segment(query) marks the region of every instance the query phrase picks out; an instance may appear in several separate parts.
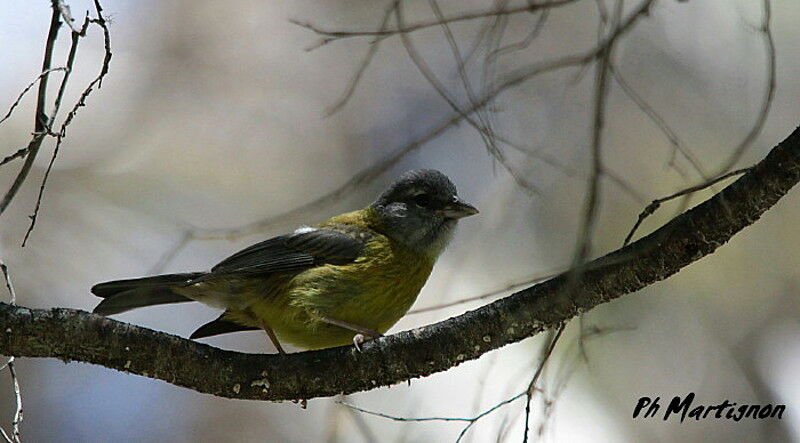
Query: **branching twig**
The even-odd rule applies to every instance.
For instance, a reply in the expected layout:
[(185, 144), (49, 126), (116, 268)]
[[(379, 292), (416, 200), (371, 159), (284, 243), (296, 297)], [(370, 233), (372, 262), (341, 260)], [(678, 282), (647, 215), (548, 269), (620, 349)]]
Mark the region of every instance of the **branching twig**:
[[(610, 60), (612, 52), (612, 44), (609, 44), (598, 56), (593, 116), (591, 151), (591, 166), (584, 206), (584, 210), (573, 261), (573, 268), (580, 269), (590, 253), (591, 247), (591, 240), (600, 198), (600, 183), (602, 172), (604, 168), (602, 161), (602, 135), (604, 127), (605, 113), (605, 105), (608, 91), (607, 84)], [(575, 278), (580, 278), (577, 273)]]
[[(22, 401), (21, 392), (18, 379), (14, 365), (14, 358), (12, 355), (3, 366), (0, 366), (0, 372), (7, 368), (11, 377), (15, 397), (16, 407), (12, 422), (12, 426), (11, 435), (8, 435), (4, 429), (0, 425), (0, 433), (8, 443), (20, 443), (20, 430), (19, 428), (23, 418)], [(6, 288), (9, 294), (10, 305), (16, 304), (16, 294), (7, 266), (4, 262), (0, 261), (0, 271), (3, 275)]]
[(41, 80), (51, 72), (60, 71), (66, 71), (69, 69), (66, 67), (58, 67), (54, 68), (51, 68), (41, 73), (27, 86), (23, 90), (12, 104), (9, 109), (6, 115), (0, 120), (0, 124), (7, 120), (12, 114), (15, 108), (18, 106), (25, 95), (28, 92)]
[(0, 215), (4, 212), (14, 198), (29, 174), (42, 142), (47, 133), (50, 123), (46, 111), (46, 97), (47, 87), (51, 66), (53, 52), (60, 27), (60, 13), (56, 0), (53, 0), (52, 7), (51, 21), (46, 41), (42, 67), (41, 71), (43, 75), (39, 82), (34, 122), (34, 134), (26, 149), (27, 155), (23, 165), (11, 186), (0, 202)]
[[(536, 187), (514, 169), (506, 157), (496, 144), (496, 137), (489, 124), (481, 111), (484, 107), (479, 105), (479, 99), (474, 95), (465, 71), (461, 70), (459, 74), (469, 99), (470, 111), (464, 110), (456, 101), (433, 73), (414, 46), (408, 34), (403, 32), (400, 37), (407, 53), (419, 71), (439, 95), (447, 104), (476, 130), (486, 146), (488, 151), (510, 174), (521, 187), (533, 193), (538, 193)], [(442, 19), (444, 29), (455, 58), (458, 65), (463, 66), (463, 60), (451, 32)], [(398, 28), (405, 29), (401, 5), (399, 3), (395, 11)], [(434, 10), (441, 17), (441, 11), (436, 7), (437, 3), (431, 3)], [(473, 113), (477, 115), (477, 121), (471, 117)]]
[(711, 180), (682, 190), (665, 197), (654, 200), (640, 213), (636, 222), (624, 240), (623, 246), (628, 244), (635, 233), (645, 219), (651, 215), (664, 203), (681, 196), (688, 195), (697, 191), (710, 187), (719, 182), (731, 177), (743, 174), (753, 169), (748, 167), (726, 173)]
[(609, 68), (613, 78), (620, 88), (659, 129), (669, 141), (673, 148), (671, 158), (669, 164), (677, 168), (674, 161), (675, 153), (677, 152), (684, 156), (687, 160), (697, 172), (703, 180), (707, 180), (707, 173), (694, 153), (690, 150), (666, 121), (653, 107), (632, 88), (615, 66), (612, 63)]
[(486, 299), (506, 293), (525, 286), (529, 286), (551, 278), (563, 271), (563, 269), (558, 271), (552, 272), (537, 273), (537, 274), (507, 285), (503, 288), (475, 296), (468, 297), (449, 302), (434, 305), (411, 310), (406, 314), (409, 315), (423, 313), (443, 309), (450, 307)]
[[(503, 406), (514, 402), (526, 395), (529, 401), (525, 411), (529, 411), (531, 397), (536, 390), (535, 385), (539, 378), (545, 365), (549, 359), (552, 352), (566, 325), (564, 324), (558, 326), (553, 338), (548, 344), (543, 353), (542, 358), (533, 377), (526, 390), (498, 403), (483, 411), (471, 417), (436, 416), (426, 417), (403, 417), (364, 409), (351, 404), (340, 402), (339, 403), (353, 410), (367, 414), (400, 422), (429, 422), (433, 421), (446, 422), (467, 422), (466, 426), (461, 430), (455, 442), (459, 443), (475, 423)], [(526, 421), (526, 436), (527, 434), (527, 419)]]
[(538, 366), (525, 392), (524, 393), (526, 397), (525, 418), (524, 437), (522, 442), (526, 443), (528, 440), (529, 421), (531, 410), (531, 401), (536, 389), (536, 385), (541, 375), (543, 370), (551, 355), (563, 332), (566, 327), (566, 323), (562, 323), (557, 329), (552, 339), (545, 350)]
[(352, 31), (327, 30), (306, 22), (292, 19), (292, 23), (305, 28), (319, 35), (324, 37), (315, 47), (322, 46), (331, 42), (343, 39), (357, 37), (387, 37), (451, 23), (474, 20), (502, 15), (510, 15), (566, 5), (577, 0), (558, 0), (544, 3), (529, 3), (521, 6), (500, 10), (477, 11), (446, 18), (410, 24), (392, 29), (385, 29), (381, 27), (376, 30)]
[[(336, 113), (344, 107), (349, 101), (353, 95), (364, 73), (378, 51), (382, 38), (377, 38), (369, 44), (368, 50), (354, 75), (348, 83), (345, 91), (335, 104), (327, 110), (326, 115), (330, 116)], [(383, 31), (386, 27), (394, 10), (398, 7), (400, 0), (393, 0), (385, 12), (379, 29)], [(322, 40), (322, 44), (308, 49), (310, 50), (325, 44), (331, 40)], [(295, 21), (296, 24), (303, 25)]]
[(29, 217), (30, 223), (22, 242), (24, 248), (35, 226), (41, 205), (46, 185), (68, 127), (81, 107), (85, 106), (86, 100), (95, 87), (100, 88), (104, 77), (108, 72), (112, 55), (110, 47), (110, 35), (99, 0), (94, 1), (97, 18), (93, 19), (87, 18), (80, 30), (72, 32), (72, 42), (67, 63), (67, 70), (61, 84), (55, 103), (55, 107), (50, 122), (53, 121), (60, 105), (72, 67), (77, 50), (79, 39), (85, 36), (90, 23), (96, 24), (102, 29), (104, 37), (104, 56), (99, 73), (88, 85), (81, 94), (78, 100), (68, 114), (56, 135), (56, 145), (39, 188), (34, 211)]
[(4, 165), (18, 158), (22, 158), (23, 157), (27, 154), (29, 148), (25, 147), (21, 148), (15, 152), (3, 158), (0, 162), (0, 166)]
[(734, 166), (755, 140), (757, 136), (761, 133), (772, 105), (774, 97), (776, 85), (776, 54), (774, 41), (770, 27), (771, 17), (771, 0), (763, 0), (763, 17), (761, 26), (759, 30), (762, 34), (766, 50), (767, 66), (767, 84), (764, 94), (763, 102), (757, 118), (750, 130), (736, 148), (727, 160), (714, 175), (719, 175), (724, 173)]

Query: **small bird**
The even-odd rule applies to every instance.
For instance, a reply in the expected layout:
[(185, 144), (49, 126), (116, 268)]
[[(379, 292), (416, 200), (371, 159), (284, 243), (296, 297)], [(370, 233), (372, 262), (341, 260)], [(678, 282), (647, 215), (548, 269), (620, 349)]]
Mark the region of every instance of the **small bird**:
[(292, 233), (271, 238), (248, 247), (223, 260), (209, 271), (162, 275), (100, 283), (91, 288), (92, 293), (104, 298), (93, 311), (98, 314), (111, 315), (146, 306), (193, 301), (224, 309), (219, 317), (196, 330), (190, 338), (195, 339), (239, 331), (263, 329), (279, 353), (285, 353), (281, 343), (286, 342), (301, 348), (318, 349), (354, 343), (357, 349), (368, 338), (379, 338), (409, 310), (429, 276), (436, 260), (448, 243), (459, 219), (479, 213), (476, 208), (458, 197), (456, 188), (446, 175), (436, 170), (416, 170), (405, 173), (366, 208), (333, 217), (315, 226), (302, 226)]

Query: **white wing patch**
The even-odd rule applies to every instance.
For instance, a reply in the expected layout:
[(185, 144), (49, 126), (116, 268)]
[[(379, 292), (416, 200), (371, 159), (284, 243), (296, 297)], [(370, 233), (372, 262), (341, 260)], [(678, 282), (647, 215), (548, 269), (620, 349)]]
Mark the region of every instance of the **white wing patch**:
[(298, 228), (294, 231), (294, 234), (298, 235), (299, 234), (304, 234), (316, 231), (318, 229), (316, 228), (315, 228), (303, 225)]

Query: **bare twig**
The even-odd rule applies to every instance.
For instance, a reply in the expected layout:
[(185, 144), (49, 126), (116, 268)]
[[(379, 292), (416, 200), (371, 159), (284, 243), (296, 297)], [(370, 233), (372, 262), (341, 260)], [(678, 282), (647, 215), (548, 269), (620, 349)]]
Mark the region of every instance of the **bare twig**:
[(600, 197), (600, 180), (604, 167), (602, 161), (602, 133), (604, 128), (605, 112), (605, 106), (607, 95), (608, 68), (610, 61), (612, 47), (610, 43), (604, 51), (598, 54), (597, 72), (595, 86), (594, 113), (592, 131), (591, 158), (591, 169), (581, 225), (573, 261), (573, 268), (579, 269), (590, 254), (591, 246), (591, 238), (596, 219), (596, 215)]
[[(461, 107), (438, 79), (416, 49), (407, 32), (401, 32), (400, 36), (407, 53), (419, 71), (444, 101), (457, 113), (474, 128), (477, 130), (487, 148), (488, 152), (504, 167), (521, 187), (533, 193), (539, 193), (535, 186), (513, 168), (507, 158), (495, 143), (496, 137), (490, 126), (488, 121), (483, 115), (481, 111), (484, 107), (479, 104), (479, 99), (474, 95), (465, 71), (461, 70), (460, 75), (469, 99), (470, 105), (469, 111), (462, 109)], [(459, 65), (463, 65), (463, 60), (451, 32), (442, 19), (444, 29), (455, 58)], [(399, 4), (395, 11), (398, 27), (405, 30), (401, 5)], [(431, 4), (438, 15), (442, 15), (435, 2)], [(473, 112), (477, 115), (477, 121), (470, 116)]]
[(363, 439), (369, 443), (380, 441), (366, 422), (362, 415), (358, 414), (355, 410), (349, 407), (344, 404), (346, 396), (343, 396), (343, 399), (337, 402), (342, 409), (347, 412), (349, 417), (350, 417), (363, 438)]
[(382, 159), (357, 173), (340, 186), (322, 196), (294, 209), (272, 217), (268, 217), (246, 225), (228, 229), (206, 229), (196, 228), (192, 230), (192, 239), (236, 239), (246, 235), (253, 234), (290, 221), (302, 219), (338, 201), (342, 198), (349, 195), (354, 191), (372, 182), (395, 165), (403, 158), (443, 134), (461, 120), (461, 116), (455, 115), (445, 119), (423, 136), (397, 149)]
[(761, 132), (771, 109), (776, 87), (776, 53), (774, 41), (770, 25), (771, 19), (771, 0), (763, 0), (763, 17), (760, 29), (766, 49), (767, 67), (767, 85), (765, 91), (762, 105), (756, 120), (750, 130), (736, 148), (727, 160), (714, 175), (719, 175), (725, 173), (736, 164)]
[(544, 352), (539, 365), (526, 390), (524, 393), (526, 397), (525, 418), (524, 436), (523, 443), (528, 441), (529, 420), (531, 409), (531, 401), (535, 392), (535, 388), (544, 368), (550, 357), (563, 332), (566, 327), (566, 323), (562, 323), (557, 329)]
[[(326, 116), (331, 116), (343, 108), (349, 101), (353, 95), (364, 73), (378, 51), (382, 38), (377, 38), (369, 44), (368, 50), (358, 68), (348, 84), (345, 91), (335, 104), (326, 111)], [(393, 11), (398, 7), (400, 0), (394, 0), (386, 10), (379, 29), (384, 30), (388, 24)], [(314, 49), (332, 40), (323, 40), (319, 45), (309, 49)], [(302, 26), (300, 22), (293, 22)]]
[(407, 417), (397, 416), (380, 412), (368, 410), (343, 401), (337, 401), (337, 403), (356, 411), (375, 416), (388, 419), (393, 421), (406, 422), (418, 422), (441, 421), (449, 422), (451, 421), (468, 422), (476, 420), (476, 417), (453, 417), (441, 416), (419, 417)]
[[(466, 52), (463, 62), (464, 68), (471, 62), (480, 51), (481, 47), (484, 46), (484, 41), (488, 41), (485, 46), (490, 49), (492, 45), (492, 40), (496, 40), (495, 36), (499, 33), (497, 28), (504, 27), (503, 23), (507, 22), (508, 15), (499, 14), (494, 16), (486, 17), (485, 22), (478, 31), (470, 47)], [(498, 12), (502, 11), (506, 9), (511, 0), (494, 0), (494, 10)]]
[(3, 274), (7, 291), (8, 291), (10, 299), (10, 304), (16, 304), (16, 293), (13, 286), (12, 282), (7, 266), (4, 262), (0, 261), (0, 271)]
[(18, 443), (21, 441), (20, 425), (21, 425), (23, 418), (23, 408), (21, 392), (19, 382), (15, 368), (14, 360), (13, 358), (6, 364), (12, 381), (16, 405), (12, 423), (12, 436), (14, 441)]
[(411, 315), (443, 309), (450, 307), (486, 299), (506, 293), (522, 287), (532, 285), (551, 278), (559, 273), (564, 271), (564, 269), (540, 273), (525, 278), (521, 280), (507, 285), (500, 289), (494, 290), (490, 292), (453, 301), (420, 308), (409, 311), (406, 315)]
[(6, 115), (0, 120), (0, 124), (7, 120), (12, 114), (15, 108), (19, 105), (21, 101), (24, 97), (26, 93), (30, 91), (35, 85), (47, 75), (52, 72), (59, 71), (66, 71), (69, 69), (66, 67), (57, 67), (55, 68), (51, 68), (41, 73), (27, 86), (23, 90), (12, 104), (9, 109)]
[[(20, 443), (20, 430), (19, 428), (23, 418), (22, 401), (21, 393), (18, 378), (15, 370), (14, 363), (15, 358), (12, 355), (3, 366), (0, 366), (0, 371), (7, 368), (11, 377), (15, 398), (16, 405), (15, 412), (13, 417), (11, 435), (8, 435), (4, 429), (0, 426), (0, 433), (7, 442), (12, 443)], [(10, 304), (13, 305), (16, 303), (16, 293), (6, 264), (0, 260), (0, 271), (3, 275), (5, 281), (5, 285), (9, 295)]]
[(15, 152), (3, 158), (0, 162), (0, 166), (4, 165), (18, 158), (22, 158), (23, 157), (27, 154), (29, 148), (25, 147), (21, 148)]
[(46, 113), (46, 99), (47, 85), (51, 68), (52, 55), (60, 26), (60, 12), (57, 6), (56, 0), (53, 0), (51, 20), (45, 47), (42, 67), (41, 71), (43, 75), (39, 83), (34, 123), (34, 134), (26, 149), (27, 153), (24, 164), (12, 184), (0, 202), (0, 215), (4, 212), (16, 195), (30, 172), (42, 142), (47, 133), (50, 122)]
[[(466, 64), (453, 34), (436, 0), (429, 0), (430, 5), (440, 23), (457, 66), (457, 72), (471, 108), (475, 109), (474, 113), (478, 121), (473, 120), (469, 115), (456, 104), (454, 99), (449, 97), (445, 88), (436, 78), (432, 71), (414, 48), (409, 37), (406, 33), (400, 33), (401, 37), (408, 53), (420, 71), (439, 94), (455, 111), (463, 115), (464, 119), (478, 131), (490, 155), (502, 165), (509, 173), (521, 188), (533, 194), (539, 194), (538, 188), (522, 174), (517, 171), (500, 148), (496, 143), (497, 137), (492, 125), (490, 116), (484, 107), (477, 106), (479, 100), (472, 86), (466, 70)], [(398, 28), (404, 28), (399, 9), (397, 9)], [(504, 22), (506, 15), (498, 15), (495, 19)], [(484, 72), (484, 79), (488, 76), (488, 72)]]
[(357, 37), (387, 37), (399, 34), (412, 32), (427, 28), (464, 21), (468, 21), (501, 15), (510, 15), (560, 6), (575, 2), (577, 0), (558, 0), (544, 3), (528, 3), (521, 6), (500, 10), (477, 11), (446, 18), (410, 24), (403, 26), (399, 25), (394, 29), (385, 29), (353, 31), (327, 30), (306, 22), (292, 19), (292, 23), (305, 28), (325, 38), (316, 47), (321, 46), (335, 40)]
[(35, 226), (40, 209), (46, 185), (58, 154), (67, 129), (81, 107), (85, 106), (86, 100), (95, 88), (101, 88), (103, 79), (108, 72), (112, 55), (110, 44), (110, 35), (99, 0), (94, 1), (97, 18), (93, 19), (87, 18), (80, 30), (72, 33), (72, 43), (68, 57), (67, 70), (61, 84), (55, 103), (55, 108), (49, 122), (53, 121), (60, 105), (77, 50), (79, 39), (85, 36), (89, 23), (97, 24), (102, 30), (104, 38), (104, 56), (99, 73), (86, 87), (73, 107), (67, 115), (56, 136), (57, 142), (41, 183), (39, 189), (33, 214), (29, 216), (30, 223), (22, 242), (22, 247), (25, 246)]
[(489, 57), (493, 59), (505, 55), (528, 48), (533, 41), (540, 35), (545, 25), (550, 12), (550, 9), (544, 9), (538, 17), (534, 25), (526, 36), (521, 41), (509, 44), (499, 48), (495, 51), (489, 54)]
[(148, 274), (157, 274), (162, 273), (164, 269), (192, 239), (192, 234), (190, 229), (182, 233), (174, 245), (167, 250), (153, 266), (149, 269)]
[[(591, 340), (605, 336), (617, 332), (634, 330), (636, 328), (628, 327), (616, 327), (612, 328), (606, 327), (601, 328), (595, 325), (591, 325), (585, 328), (582, 325), (579, 337), (580, 339), (571, 343), (569, 347), (561, 352), (562, 355), (568, 356), (571, 360), (564, 358), (558, 366), (556, 374), (553, 378), (554, 381), (548, 390), (549, 395), (544, 396), (542, 403), (544, 407), (542, 420), (536, 434), (541, 439), (545, 429), (546, 424), (552, 413), (556, 402), (567, 385), (570, 378), (581, 362), (588, 363), (588, 359), (582, 358), (585, 351), (584, 344)], [(574, 351), (577, 344), (578, 352)], [(580, 317), (581, 321), (585, 317)]]
[(687, 160), (697, 172), (703, 180), (707, 180), (707, 173), (694, 153), (690, 150), (666, 121), (647, 101), (632, 88), (615, 66), (612, 63), (609, 67), (612, 76), (621, 89), (639, 108), (661, 131), (672, 145), (673, 151), (669, 164), (678, 170), (674, 160), (675, 154), (677, 152), (684, 156)]
[(465, 426), (460, 432), (456, 440), (456, 443), (460, 442), (475, 423), (490, 414), (504, 406), (514, 402), (526, 395), (525, 391), (522, 392), (502, 401), (475, 415), (470, 417), (444, 416), (412, 417), (406, 417), (388, 414), (381, 412), (368, 410), (348, 403), (340, 402), (339, 403), (351, 409), (365, 414), (399, 422), (467, 422)]
[(719, 182), (734, 176), (740, 175), (750, 171), (753, 167), (748, 167), (729, 172), (721, 175), (711, 180), (682, 190), (665, 197), (654, 200), (640, 213), (636, 222), (624, 240), (623, 246), (628, 244), (637, 230), (645, 219), (651, 215), (664, 203), (678, 197), (688, 195), (695, 192), (709, 187)]

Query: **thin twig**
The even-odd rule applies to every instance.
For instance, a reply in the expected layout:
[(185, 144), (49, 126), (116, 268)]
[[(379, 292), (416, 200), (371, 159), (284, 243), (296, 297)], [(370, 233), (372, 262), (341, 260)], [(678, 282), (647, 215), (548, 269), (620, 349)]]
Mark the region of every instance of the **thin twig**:
[(148, 274), (157, 274), (162, 273), (164, 269), (177, 255), (188, 243), (192, 238), (191, 231), (189, 230), (183, 232), (174, 245), (166, 251), (154, 265), (149, 269)]
[(406, 422), (417, 422), (440, 421), (444, 421), (448, 422), (452, 421), (469, 422), (475, 420), (475, 417), (450, 417), (442, 416), (420, 417), (403, 417), (370, 410), (364, 409), (352, 404), (342, 401), (337, 401), (337, 403), (356, 411), (375, 416), (388, 419), (393, 421)]
[[(11, 435), (9, 436), (4, 429), (0, 426), (0, 433), (7, 442), (12, 443), (20, 443), (20, 431), (19, 427), (23, 419), (22, 400), (18, 378), (14, 366), (15, 357), (11, 356), (5, 364), (0, 367), (0, 371), (7, 368), (10, 374), (14, 390), (16, 405), (15, 412), (13, 418)], [(7, 265), (0, 259), (0, 271), (3, 275), (6, 288), (9, 294), (10, 305), (16, 304), (16, 294)]]
[(13, 358), (6, 364), (11, 377), (15, 398), (16, 406), (12, 424), (12, 435), (15, 442), (19, 443), (21, 440), (20, 425), (23, 419), (23, 408), (21, 392), (18, 378), (16, 372)]
[(462, 119), (460, 115), (456, 115), (447, 117), (425, 135), (395, 150), (382, 159), (357, 173), (340, 186), (320, 197), (289, 211), (234, 228), (218, 229), (208, 229), (196, 228), (192, 230), (192, 239), (225, 239), (232, 240), (247, 235), (263, 231), (275, 226), (294, 220), (299, 220), (328, 206), (351, 194), (353, 190), (359, 189), (375, 180), (405, 157), (446, 132), (450, 128), (458, 124)]
[(708, 180), (708, 174), (703, 167), (696, 155), (690, 150), (666, 121), (647, 101), (632, 88), (615, 66), (612, 63), (609, 67), (612, 76), (621, 89), (658, 128), (665, 136), (673, 148), (672, 158), (669, 163), (677, 170), (677, 166), (674, 161), (675, 152), (678, 152), (686, 158), (703, 180)]
[(387, 419), (399, 422), (464, 422), (469, 423), (462, 430), (456, 440), (457, 443), (461, 441), (464, 436), (474, 423), (498, 409), (517, 400), (525, 395), (525, 391), (502, 401), (474, 416), (470, 417), (439, 416), (421, 417), (403, 417), (365, 409), (345, 402), (337, 402), (356, 411), (370, 415)]
[[(509, 16), (499, 14), (498, 15), (487, 17), (485, 22), (477, 32), (473, 42), (467, 51), (463, 61), (465, 68), (479, 51), (484, 42), (487, 38), (490, 40), (494, 40), (493, 35), (495, 35), (501, 20)], [(505, 10), (511, 0), (494, 0), (495, 5), (494, 10), (498, 12)], [(491, 48), (491, 41), (486, 46)]]
[(9, 294), (10, 299), (9, 303), (13, 305), (16, 304), (16, 293), (14, 288), (12, 282), (7, 266), (4, 262), (0, 261), (0, 271), (3, 274), (6, 288)]
[(410, 24), (403, 26), (399, 25), (394, 29), (386, 29), (354, 31), (327, 30), (306, 22), (292, 19), (292, 23), (305, 28), (319, 35), (328, 38), (322, 40), (318, 47), (333, 41), (356, 37), (385, 37), (412, 32), (427, 28), (464, 21), (468, 21), (501, 15), (510, 15), (560, 6), (575, 2), (577, 0), (559, 0), (545, 3), (530, 3), (517, 7), (500, 10), (477, 11), (446, 18)]
[(653, 200), (639, 215), (635, 224), (624, 240), (623, 246), (628, 244), (635, 233), (644, 220), (655, 212), (663, 203), (681, 196), (687, 195), (709, 187), (721, 181), (731, 177), (743, 174), (751, 170), (753, 167), (747, 167), (723, 174), (711, 180), (682, 190), (665, 197)]
[(600, 197), (600, 182), (604, 168), (602, 160), (602, 137), (605, 121), (605, 107), (608, 94), (608, 76), (615, 39), (610, 39), (608, 45), (602, 45), (603, 49), (597, 53), (596, 78), (595, 77), (591, 151), (591, 167), (583, 214), (574, 255), (572, 268), (576, 269), (575, 278), (580, 279), (580, 269), (590, 253), (591, 247), (591, 238), (594, 228)]
[(57, 6), (56, 0), (53, 0), (51, 20), (46, 42), (41, 72), (45, 73), (39, 82), (34, 122), (34, 134), (26, 149), (28, 153), (21, 169), (10, 187), (0, 202), (0, 215), (4, 212), (16, 195), (29, 174), (42, 142), (47, 133), (47, 129), (51, 123), (48, 119), (46, 112), (46, 94), (53, 52), (60, 27), (60, 12)]
[(21, 148), (15, 152), (3, 158), (0, 162), (0, 166), (4, 165), (18, 158), (24, 157), (27, 153), (29, 148), (25, 147)]
[[(402, 32), (400, 37), (407, 53), (419, 71), (444, 101), (468, 123), (477, 130), (487, 148), (488, 152), (505, 168), (519, 185), (530, 192), (538, 194), (538, 189), (524, 177), (515, 170), (495, 142), (496, 138), (494, 133), (480, 111), (484, 108), (473, 94), (465, 73), (461, 72), (470, 103), (469, 111), (462, 109), (461, 107), (438, 79), (416, 49), (407, 32)], [(445, 24), (445, 34), (451, 37), (449, 41), (455, 57), (458, 63), (462, 59), (448, 28)], [(402, 5), (398, 4), (395, 12), (398, 28), (405, 29), (402, 12)], [(478, 121), (469, 116), (473, 113), (477, 115)], [(438, 8), (433, 9), (441, 14)]]
[[(326, 116), (330, 116), (336, 113), (346, 105), (353, 95), (363, 75), (377, 53), (380, 44), (383, 39), (377, 38), (369, 44), (368, 50), (358, 68), (348, 84), (345, 91), (339, 99), (326, 112)], [(382, 19), (380, 27), (381, 30), (385, 29), (388, 24), (393, 11), (398, 7), (400, 0), (394, 0), (386, 10)], [(298, 21), (294, 23), (300, 24)]]
[(499, 48), (495, 51), (489, 54), (490, 58), (495, 59), (501, 56), (505, 55), (528, 48), (533, 41), (540, 35), (543, 30), (550, 12), (550, 9), (543, 9), (531, 30), (525, 37), (523, 40), (513, 43), (507, 45)]
[(566, 323), (562, 323), (558, 328), (548, 346), (545, 350), (544, 354), (525, 392), (526, 398), (524, 435), (523, 442), (526, 443), (528, 439), (529, 420), (531, 409), (531, 401), (535, 391), (535, 387), (541, 375), (543, 370), (562, 334), (566, 327)]
[(41, 79), (47, 75), (52, 72), (59, 71), (65, 71), (69, 69), (65, 67), (57, 67), (55, 68), (51, 68), (39, 74), (30, 84), (25, 87), (14, 102), (10, 107), (6, 115), (0, 120), (0, 124), (7, 120), (12, 114), (15, 108), (20, 104), (26, 93), (30, 91)]
[(87, 18), (80, 31), (72, 33), (72, 43), (67, 63), (68, 69), (60, 86), (53, 114), (50, 120), (52, 122), (60, 105), (66, 85), (69, 73), (71, 71), (80, 38), (84, 37), (90, 23), (96, 24), (102, 28), (104, 39), (104, 56), (99, 73), (86, 87), (73, 107), (67, 115), (56, 136), (57, 142), (40, 185), (33, 214), (29, 216), (30, 224), (24, 236), (21, 247), (25, 247), (28, 240), (35, 226), (40, 209), (46, 185), (58, 154), (67, 129), (81, 107), (85, 106), (86, 100), (95, 88), (101, 88), (103, 79), (108, 72), (112, 55), (110, 44), (110, 35), (105, 18), (102, 14), (102, 8), (98, 0), (94, 1), (97, 18), (93, 19)]
[(767, 86), (764, 92), (764, 96), (762, 106), (757, 118), (750, 130), (746, 135), (727, 160), (714, 175), (719, 175), (725, 173), (737, 163), (745, 152), (749, 149), (756, 138), (761, 132), (771, 109), (776, 87), (776, 54), (775, 45), (770, 25), (771, 19), (771, 0), (763, 0), (763, 16), (762, 23), (760, 28), (766, 49), (767, 65)]
[(342, 409), (348, 413), (348, 415), (352, 420), (356, 427), (360, 432), (363, 438), (369, 443), (379, 441), (379, 440), (364, 419), (362, 415), (356, 413), (354, 409), (345, 405), (347, 396), (342, 396), (342, 400), (337, 400), (336, 402)]
[(490, 292), (453, 301), (426, 307), (415, 309), (408, 312), (407, 315), (411, 315), (443, 309), (450, 307), (485, 299), (500, 295), (507, 292), (547, 280), (564, 271), (563, 268), (558, 270), (536, 274), (519, 281), (507, 285), (500, 289), (494, 290)]

